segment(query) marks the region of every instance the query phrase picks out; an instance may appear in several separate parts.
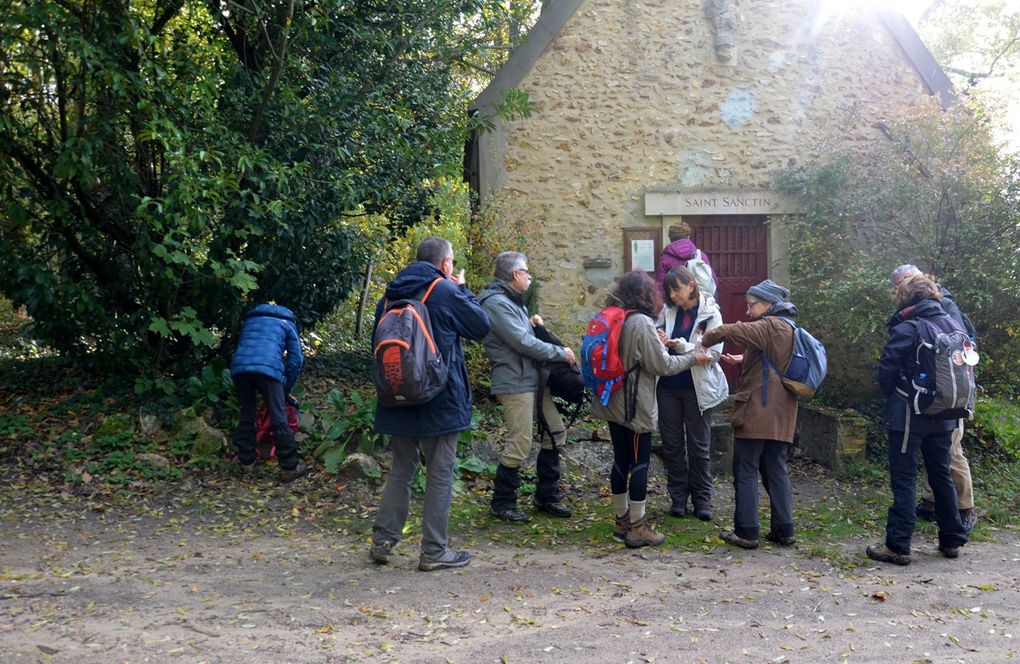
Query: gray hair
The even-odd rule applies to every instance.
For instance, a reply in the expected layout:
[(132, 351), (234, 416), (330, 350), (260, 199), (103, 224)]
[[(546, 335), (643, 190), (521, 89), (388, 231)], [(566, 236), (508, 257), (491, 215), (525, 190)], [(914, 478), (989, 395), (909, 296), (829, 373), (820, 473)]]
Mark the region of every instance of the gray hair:
[(508, 281), (512, 279), (514, 270), (522, 270), (527, 263), (527, 256), (523, 253), (511, 251), (501, 252), (496, 258), (495, 263), (494, 274), (496, 278)]
[(890, 276), (891, 284), (893, 288), (897, 287), (901, 281), (915, 274), (920, 274), (921, 270), (913, 264), (902, 264), (893, 270)]
[(448, 240), (438, 237), (429, 237), (421, 242), (417, 249), (416, 260), (430, 263), (438, 268), (444, 260), (452, 255), (452, 245)]

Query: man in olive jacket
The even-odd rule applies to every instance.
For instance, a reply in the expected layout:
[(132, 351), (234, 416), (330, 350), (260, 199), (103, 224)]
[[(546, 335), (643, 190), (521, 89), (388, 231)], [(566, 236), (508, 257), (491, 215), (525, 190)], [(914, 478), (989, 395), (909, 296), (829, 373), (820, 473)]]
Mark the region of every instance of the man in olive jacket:
[(492, 392), (502, 404), (507, 434), (495, 478), (490, 511), (497, 518), (512, 522), (528, 522), (530, 518), (517, 506), (517, 492), (520, 484), (519, 469), (530, 453), (536, 401), (550, 430), (550, 440), (543, 436), (536, 464), (537, 482), (534, 504), (537, 509), (557, 517), (570, 517), (571, 511), (563, 504), (559, 484), (561, 469), (559, 449), (566, 437), (563, 423), (546, 386), (538, 398), (539, 370), (537, 363), (547, 361), (564, 361), (574, 365), (575, 357), (571, 349), (544, 342), (535, 336), (534, 327), (543, 323), (537, 314), (530, 317), (522, 298), (532, 282), (525, 253), (503, 252), (496, 258), (494, 279), (479, 293), (479, 299), (491, 322), (491, 331), (483, 341), (492, 369)]
[(733, 462), (733, 480), (735, 492), (734, 531), (723, 533), (722, 539), (728, 543), (748, 549), (758, 548), (759, 542), (758, 493), (757, 480), (759, 471), (770, 500), (771, 526), (765, 539), (786, 546), (795, 544), (792, 505), (792, 495), (787, 466), (787, 448), (793, 442), (798, 410), (797, 396), (785, 388), (777, 371), (765, 365), (764, 356), (768, 357), (770, 363), (785, 370), (792, 358), (794, 347), (794, 328), (781, 318), (797, 317), (796, 306), (785, 301), (790, 291), (769, 279), (749, 288), (746, 294), (747, 314), (751, 321), (727, 324), (708, 330), (700, 342), (706, 348), (725, 340), (746, 349), (744, 356), (723, 356), (724, 361), (743, 362), (734, 397), (735, 404), (731, 419), (734, 435)]

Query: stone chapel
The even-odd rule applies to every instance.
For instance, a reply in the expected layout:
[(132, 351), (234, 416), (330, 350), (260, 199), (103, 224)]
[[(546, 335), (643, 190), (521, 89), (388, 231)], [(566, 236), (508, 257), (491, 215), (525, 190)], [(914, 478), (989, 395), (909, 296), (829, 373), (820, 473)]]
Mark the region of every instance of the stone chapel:
[[(575, 341), (592, 314), (602, 307), (608, 287), (628, 269), (654, 270), (670, 225), (681, 219), (691, 226), (695, 243), (709, 254), (720, 283), (717, 295), (726, 322), (743, 319), (745, 289), (767, 277), (788, 285), (787, 240), (778, 219), (798, 212), (797, 204), (772, 190), (778, 173), (859, 142), (886, 140), (876, 125), (922, 95), (940, 94), (944, 103), (951, 101), (951, 84), (908, 22), (899, 13), (845, 0), (558, 0), (548, 3), (527, 39), (475, 101), (474, 110), (493, 119), (494, 129), (478, 133), (466, 148), (465, 172), (481, 203), (509, 220), (529, 220), (526, 253), (541, 284), (541, 313)], [(503, 122), (493, 111), (510, 88), (526, 92), (535, 107), (529, 118)]]

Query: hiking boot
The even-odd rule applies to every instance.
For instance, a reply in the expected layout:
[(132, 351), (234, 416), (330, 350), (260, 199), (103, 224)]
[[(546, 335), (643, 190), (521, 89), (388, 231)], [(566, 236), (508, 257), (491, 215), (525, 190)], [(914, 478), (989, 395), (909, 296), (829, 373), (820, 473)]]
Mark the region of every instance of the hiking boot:
[(396, 542), (389, 541), (373, 542), (369, 552), (369, 556), (371, 560), (378, 564), (387, 564), (392, 553), (392, 551), (396, 544)]
[(897, 553), (891, 550), (884, 544), (877, 545), (866, 547), (866, 555), (870, 558), (877, 561), (891, 563), (902, 566), (910, 565), (912, 557), (908, 554), (903, 554)]
[(699, 520), (704, 521), (711, 521), (713, 517), (713, 514), (710, 509), (705, 508), (695, 509), (695, 515)]
[(490, 508), (490, 514), (497, 518), (508, 522), (517, 523), (525, 523), (530, 521), (530, 517), (516, 507), (508, 507), (510, 508), (500, 509)]
[(543, 512), (552, 516), (563, 518), (567, 518), (571, 516), (572, 512), (569, 507), (558, 501), (554, 502), (539, 502), (536, 500), (533, 504), (538, 511)]
[(246, 464), (242, 462), (238, 462), (234, 468), (234, 474), (239, 477), (250, 477), (256, 475), (256, 462), (253, 462)]
[(961, 520), (962, 521), (965, 532), (969, 535), (978, 522), (978, 517), (975, 509), (972, 508), (968, 509), (962, 509), (959, 511)]
[(615, 517), (615, 527), (612, 535), (616, 540), (625, 541), (625, 540), (630, 528), (629, 509), (624, 515)]
[(455, 551), (449, 550), (437, 559), (428, 559), (424, 557), (420, 557), (418, 567), (419, 571), (433, 571), (445, 569), (461, 568), (468, 565), (471, 559), (471, 555), (464, 551)]
[(647, 546), (654, 546), (661, 545), (665, 540), (665, 535), (653, 531), (647, 522), (647, 518), (643, 518), (638, 521), (629, 524), (629, 529), (624, 538), (625, 545), (629, 548), (639, 548)]
[(303, 461), (299, 461), (295, 467), (291, 469), (280, 469), (280, 481), (283, 483), (288, 483), (293, 481), (308, 474), (310, 470), (308, 466)]
[(784, 546), (792, 546), (797, 542), (794, 536), (781, 536), (770, 531), (765, 535), (765, 539), (770, 542)]
[(668, 512), (671, 517), (678, 518), (683, 518), (687, 516), (687, 510), (685, 505), (675, 503), (669, 508)]
[(926, 521), (935, 521), (935, 506), (933, 502), (922, 498), (917, 504), (915, 511), (917, 518)]
[(733, 531), (728, 531), (723, 533), (720, 537), (725, 543), (749, 550), (757, 549), (759, 546), (759, 541), (756, 539), (749, 539), (740, 537)]
[(955, 559), (959, 557), (959, 547), (955, 547), (941, 546), (937, 547), (944, 557), (950, 559)]

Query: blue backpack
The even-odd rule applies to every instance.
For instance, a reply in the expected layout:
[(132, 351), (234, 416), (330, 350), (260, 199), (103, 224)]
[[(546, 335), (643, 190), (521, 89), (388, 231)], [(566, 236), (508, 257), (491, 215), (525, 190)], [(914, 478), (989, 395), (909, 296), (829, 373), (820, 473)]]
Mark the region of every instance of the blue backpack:
[(827, 357), (824, 345), (803, 328), (796, 325), (791, 319), (779, 316), (794, 329), (794, 351), (789, 366), (785, 372), (780, 371), (777, 364), (763, 354), (763, 405), (767, 405), (766, 384), (768, 368), (773, 367), (779, 375), (785, 388), (801, 398), (811, 398), (819, 388), (827, 373)]

